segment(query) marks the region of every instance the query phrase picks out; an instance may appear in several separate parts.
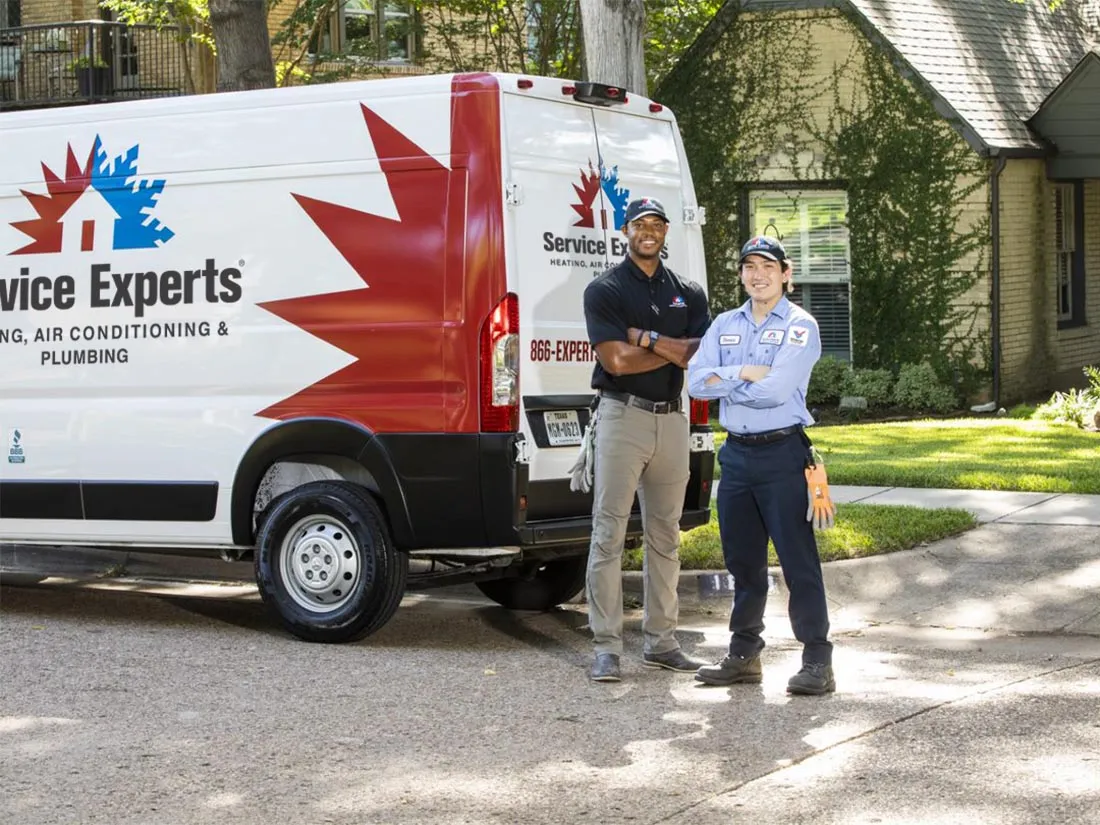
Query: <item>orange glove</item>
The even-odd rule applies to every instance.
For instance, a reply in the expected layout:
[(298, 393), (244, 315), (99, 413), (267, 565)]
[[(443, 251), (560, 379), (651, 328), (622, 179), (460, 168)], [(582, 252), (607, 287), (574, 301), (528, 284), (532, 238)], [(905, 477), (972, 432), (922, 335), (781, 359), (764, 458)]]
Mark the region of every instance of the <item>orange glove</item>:
[(805, 468), (805, 476), (807, 481), (808, 505), (806, 516), (807, 521), (811, 521), (815, 529), (829, 529), (835, 525), (836, 506), (831, 499), (826, 471), (823, 463), (819, 461)]

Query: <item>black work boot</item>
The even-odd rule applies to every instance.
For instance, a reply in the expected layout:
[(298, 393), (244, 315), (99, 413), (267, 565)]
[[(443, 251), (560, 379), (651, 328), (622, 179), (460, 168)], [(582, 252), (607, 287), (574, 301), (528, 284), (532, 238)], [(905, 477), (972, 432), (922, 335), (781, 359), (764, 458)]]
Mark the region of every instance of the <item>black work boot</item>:
[(762, 680), (762, 667), (758, 656), (746, 657), (730, 654), (716, 664), (700, 668), (695, 675), (695, 679), (708, 685), (725, 686), (740, 683), (759, 684)]
[(644, 666), (654, 668), (662, 668), (678, 672), (695, 673), (699, 668), (708, 664), (706, 660), (698, 659), (688, 656), (680, 648), (662, 653), (645, 653), (643, 657)]
[(593, 681), (606, 682), (617, 682), (621, 681), (620, 665), (620, 656), (609, 653), (597, 653), (589, 675)]
[(824, 663), (804, 662), (801, 670), (788, 681), (787, 693), (803, 695), (822, 695), (835, 691), (835, 682), (832, 666)]

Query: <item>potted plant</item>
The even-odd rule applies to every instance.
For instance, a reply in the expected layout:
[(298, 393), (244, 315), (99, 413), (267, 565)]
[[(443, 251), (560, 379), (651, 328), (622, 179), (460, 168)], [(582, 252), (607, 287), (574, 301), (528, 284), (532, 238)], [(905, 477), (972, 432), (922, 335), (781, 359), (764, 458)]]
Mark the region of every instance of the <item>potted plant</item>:
[(86, 97), (103, 96), (111, 93), (111, 81), (110, 68), (106, 62), (101, 59), (82, 56), (69, 64), (70, 70), (74, 71), (77, 81), (80, 95)]

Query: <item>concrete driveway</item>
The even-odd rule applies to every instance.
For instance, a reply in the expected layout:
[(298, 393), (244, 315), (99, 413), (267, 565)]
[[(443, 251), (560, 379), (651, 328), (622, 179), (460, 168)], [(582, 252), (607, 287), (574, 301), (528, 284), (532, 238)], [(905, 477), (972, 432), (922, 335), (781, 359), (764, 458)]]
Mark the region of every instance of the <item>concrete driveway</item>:
[[(995, 523), (949, 541), (886, 557), (826, 565), (833, 617), (838, 694), (824, 698), (788, 697), (783, 689), (800, 656), (787, 627), (781, 581), (769, 605), (764, 684), (726, 689), (698, 687), (690, 677), (640, 667), (640, 610), (630, 612), (623, 684), (592, 684), (585, 678), (590, 652), (583, 605), (544, 614), (517, 614), (493, 607), (469, 587), (408, 596), (394, 620), (375, 636), (352, 646), (316, 646), (289, 638), (271, 623), (250, 587), (232, 581), (183, 585), (180, 564), (165, 563), (166, 582), (144, 556), (128, 566), (133, 578), (102, 579), (104, 556), (73, 560), (65, 581), (46, 581), (25, 563), (16, 577), (12, 553), (0, 554), (6, 584), (0, 597), (0, 821), (14, 823), (109, 823), (115, 825), (188, 825), (192, 823), (691, 823), (1095, 823), (1100, 798), (1100, 527)], [(719, 576), (682, 576), (682, 642), (687, 649), (719, 659), (725, 646), (728, 599)]]

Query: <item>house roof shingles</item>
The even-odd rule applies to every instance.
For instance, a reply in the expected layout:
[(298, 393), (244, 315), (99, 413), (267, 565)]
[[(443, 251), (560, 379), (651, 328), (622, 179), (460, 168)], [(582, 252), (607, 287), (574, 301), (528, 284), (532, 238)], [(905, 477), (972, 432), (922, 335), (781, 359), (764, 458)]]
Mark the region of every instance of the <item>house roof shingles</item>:
[(1095, 0), (1068, 0), (1055, 12), (1048, 11), (1045, 0), (1017, 3), (1006, 0), (804, 0), (747, 0), (744, 11), (758, 11), (846, 6), (857, 14), (865, 28), (882, 38), (933, 92), (945, 114), (956, 114), (964, 123), (975, 148), (997, 150), (1041, 149), (1044, 145), (1025, 123), (1092, 47), (1082, 15)]

